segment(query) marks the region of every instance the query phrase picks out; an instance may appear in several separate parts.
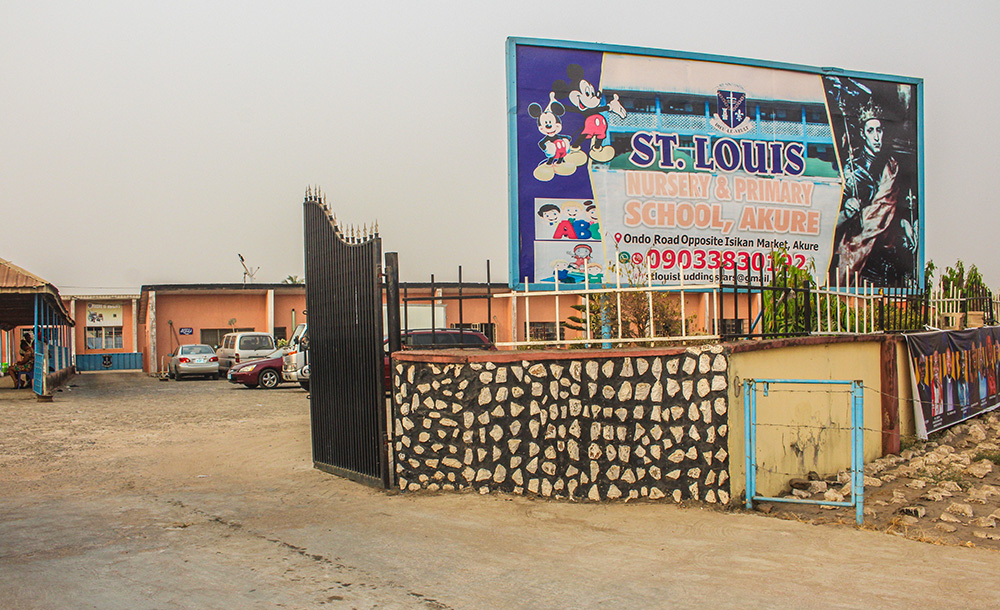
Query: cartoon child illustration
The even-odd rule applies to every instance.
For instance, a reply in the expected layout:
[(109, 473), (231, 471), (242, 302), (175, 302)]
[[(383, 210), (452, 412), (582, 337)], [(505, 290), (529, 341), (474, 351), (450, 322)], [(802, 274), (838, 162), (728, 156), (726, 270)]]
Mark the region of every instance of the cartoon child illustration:
[(583, 219), (584, 213), (584, 207), (578, 202), (573, 201), (563, 204), (562, 209), (563, 220), (558, 224), (554, 234), (553, 239), (571, 239), (575, 240), (584, 239), (589, 239), (591, 234), (590, 227), (590, 223)]
[(590, 239), (601, 240), (600, 225), (597, 208), (593, 201), (587, 201), (584, 203), (585, 207), (585, 215), (584, 219), (590, 223)]
[(563, 175), (570, 175), (574, 173), (577, 165), (565, 162), (570, 148), (570, 138), (560, 134), (563, 126), (559, 117), (563, 115), (565, 110), (562, 104), (556, 100), (554, 94), (550, 92), (550, 101), (544, 109), (537, 103), (530, 104), (528, 108), (528, 115), (536, 119), (538, 130), (544, 136), (538, 143), (539, 148), (543, 151), (545, 158), (536, 168), (533, 173), (537, 180), (545, 182), (550, 181), (556, 174)]
[(586, 244), (577, 244), (569, 254), (575, 259), (570, 265), (578, 270), (582, 272), (590, 259), (592, 254), (592, 247)]
[(548, 222), (550, 226), (555, 226), (561, 216), (561, 212), (559, 206), (552, 204), (544, 204), (538, 209), (537, 215)]
[(563, 215), (565, 220), (572, 222), (578, 219), (584, 212), (583, 208), (580, 203), (570, 202), (563, 205)]
[(575, 283), (575, 279), (570, 276), (570, 266), (567, 260), (557, 259), (552, 261), (553, 275), (560, 283)]
[(585, 139), (590, 139), (590, 158), (598, 162), (608, 162), (616, 155), (614, 148), (603, 144), (607, 136), (608, 123), (606, 117), (601, 113), (607, 111), (613, 112), (621, 118), (625, 118), (626, 112), (619, 100), (618, 95), (614, 94), (611, 101), (605, 105), (601, 105), (602, 95), (585, 77), (583, 68), (577, 64), (572, 64), (567, 67), (568, 81), (558, 80), (553, 83), (552, 99), (559, 98), (567, 98), (571, 104), (565, 110), (583, 115), (584, 121), (583, 129), (573, 140), (571, 145), (574, 150), (569, 153), (567, 161), (581, 166), (587, 159), (576, 154)]

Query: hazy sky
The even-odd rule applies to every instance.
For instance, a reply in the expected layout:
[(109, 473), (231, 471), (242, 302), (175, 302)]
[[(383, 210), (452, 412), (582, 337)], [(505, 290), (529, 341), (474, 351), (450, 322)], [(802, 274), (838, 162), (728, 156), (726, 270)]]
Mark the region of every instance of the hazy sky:
[(280, 2), (4, 1), (0, 12), (0, 255), (72, 293), (104, 288), (136, 290), (143, 283), (241, 282), (240, 252), (258, 270), (257, 282), (275, 282), (303, 271), (301, 200), (308, 185), (320, 185), (339, 218), (352, 224), (379, 222), (385, 251), (399, 251), (403, 280), (456, 279), (460, 263), (467, 279), (485, 280), (485, 259), (492, 259), (493, 280), (506, 281), (508, 211), (505, 42), (508, 35), (593, 42), (716, 54), (925, 78), (926, 255), (942, 267), (959, 259), (979, 266), (991, 286), (1000, 286), (1000, 258), (995, 255), (1000, 204), (994, 190), (999, 161), (994, 106), (1000, 95), (994, 64), (1000, 56), (1000, 4), (993, 2), (670, 2)]

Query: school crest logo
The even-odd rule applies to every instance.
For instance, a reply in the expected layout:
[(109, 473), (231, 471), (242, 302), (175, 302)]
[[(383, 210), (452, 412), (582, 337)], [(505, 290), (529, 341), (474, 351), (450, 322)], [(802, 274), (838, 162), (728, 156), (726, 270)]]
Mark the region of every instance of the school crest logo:
[(711, 125), (717, 130), (728, 135), (742, 135), (751, 130), (753, 126), (747, 114), (747, 100), (746, 93), (737, 86), (733, 85), (721, 85), (717, 90), (717, 105), (716, 112), (710, 121)]

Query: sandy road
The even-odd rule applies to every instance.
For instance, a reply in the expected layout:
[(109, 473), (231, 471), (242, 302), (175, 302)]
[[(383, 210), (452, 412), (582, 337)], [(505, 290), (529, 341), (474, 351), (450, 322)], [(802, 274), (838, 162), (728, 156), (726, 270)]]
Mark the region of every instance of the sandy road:
[(307, 399), (296, 385), (263, 392), (211, 381), (162, 382), (133, 374), (100, 373), (80, 376), (50, 404), (0, 385), (0, 608), (14, 610), (118, 609), (395, 608), (463, 609), (634, 608), (1000, 608), (1000, 552), (937, 546), (844, 527), (813, 526), (751, 515), (656, 504), (569, 504), (506, 496), (386, 494), (312, 469)]

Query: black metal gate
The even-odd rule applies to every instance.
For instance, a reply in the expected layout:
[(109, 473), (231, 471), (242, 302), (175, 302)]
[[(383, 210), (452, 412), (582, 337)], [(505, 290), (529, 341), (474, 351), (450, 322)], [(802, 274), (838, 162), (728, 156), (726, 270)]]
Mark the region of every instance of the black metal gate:
[(306, 294), (310, 340), (310, 402), (314, 467), (368, 484), (385, 488), (389, 487), (389, 472), (384, 375), (381, 262), (381, 240), (376, 231), (349, 229), (346, 235), (331, 214), (321, 194), (310, 190), (305, 194), (304, 213)]

